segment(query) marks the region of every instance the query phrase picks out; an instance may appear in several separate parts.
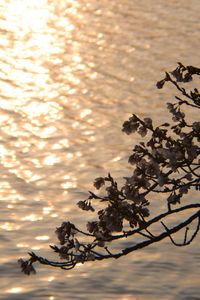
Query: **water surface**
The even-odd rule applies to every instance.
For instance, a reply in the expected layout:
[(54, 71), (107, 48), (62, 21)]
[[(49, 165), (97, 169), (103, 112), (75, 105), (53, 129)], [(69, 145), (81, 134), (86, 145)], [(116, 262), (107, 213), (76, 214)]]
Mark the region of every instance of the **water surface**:
[(0, 300), (11, 300), (104, 299), (134, 300), (157, 299), (200, 299), (199, 273), (200, 267), (199, 238), (189, 247), (182, 249), (176, 249), (167, 241), (113, 262), (90, 263), (68, 272), (38, 266), (38, 275), (31, 278), (22, 276), (15, 261), (31, 249), (52, 257), (47, 245), (55, 243), (54, 230), (62, 221), (68, 219), (81, 223), (87, 216), (83, 216), (75, 206), (76, 202), (87, 197), (87, 190), (92, 188), (92, 182), (97, 176), (104, 175), (110, 170), (117, 179), (129, 173), (131, 169), (126, 162), (132, 146), (138, 137), (127, 137), (120, 132), (123, 121), (133, 112), (142, 116), (151, 116), (161, 123), (167, 115), (163, 104), (173, 98), (173, 90), (167, 89), (160, 91), (155, 90), (155, 82), (162, 78), (164, 71), (173, 69), (177, 61), (182, 61), (185, 65), (199, 65), (199, 18), (200, 2), (196, 0), (187, 1), (163, 0), (122, 0), (109, 1), (105, 0), (61, 0), (57, 1), (37, 0), (1, 0), (0, 5), (0, 140), (0, 203), (1, 207), (0, 228), (1, 245), (0, 249), (1, 293)]

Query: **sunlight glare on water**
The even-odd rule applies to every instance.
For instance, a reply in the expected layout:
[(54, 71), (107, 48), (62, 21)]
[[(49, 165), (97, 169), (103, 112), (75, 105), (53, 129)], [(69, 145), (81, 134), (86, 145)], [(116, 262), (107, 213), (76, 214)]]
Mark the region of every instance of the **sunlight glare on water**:
[(100, 300), (104, 299), (137, 300), (155, 299), (174, 300), (199, 299), (199, 256), (196, 243), (186, 250), (171, 251), (171, 245), (167, 243), (114, 262), (106, 261), (99, 264), (89, 263), (69, 272), (54, 270), (41, 265), (34, 279), (22, 275), (17, 264), (18, 257), (24, 257), (29, 250), (57, 259), (49, 250), (49, 244), (53, 245), (57, 242), (54, 233), (62, 221), (69, 220), (78, 224), (83, 223), (87, 218), (87, 214), (83, 216), (76, 206), (77, 201), (86, 199), (88, 190), (93, 190), (92, 182), (97, 177), (106, 175), (110, 171), (118, 179), (132, 172), (126, 161), (135, 141), (135, 136), (129, 139), (121, 133), (121, 123), (133, 113), (154, 118), (160, 123), (167, 117), (162, 104), (174, 95), (169, 90), (157, 92), (154, 84), (163, 76), (163, 72), (174, 67), (177, 61), (198, 66), (199, 30), (199, 1), (129, 0), (122, 1), (72, 0), (1, 0), (0, 5), (0, 172), (0, 200), (1, 206), (0, 229), (1, 246), (0, 264), (2, 293), (0, 299), (5, 300), (18, 300), (37, 299), (42, 300), (71, 299)]
[(10, 289), (6, 292), (14, 294), (19, 293), (23, 291), (23, 288), (19, 287), (15, 287)]

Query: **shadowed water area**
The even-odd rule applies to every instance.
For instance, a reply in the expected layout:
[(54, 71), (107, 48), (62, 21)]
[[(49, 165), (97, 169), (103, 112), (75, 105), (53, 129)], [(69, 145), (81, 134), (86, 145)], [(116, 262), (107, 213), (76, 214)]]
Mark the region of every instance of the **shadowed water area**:
[[(138, 135), (127, 137), (121, 131), (121, 125), (133, 112), (143, 117), (151, 116), (159, 124), (168, 116), (164, 104), (173, 98), (174, 90), (167, 87), (163, 90), (156, 90), (155, 85), (156, 81), (162, 78), (164, 71), (173, 69), (178, 60), (187, 65), (199, 65), (200, 27), (199, 18), (200, 4), (199, 0), (185, 1), (165, 0), (112, 0), (60, 0), (54, 1), (40, 0), (1, 0), (0, 5), (0, 177), (0, 242), (1, 300), (32, 300), (89, 299), (144, 300), (148, 299), (187, 300), (200, 299), (200, 269), (199, 236), (190, 247), (174, 248), (168, 240), (118, 260), (95, 263), (90, 262), (67, 272), (38, 265), (38, 275), (31, 277), (26, 277), (21, 273), (17, 264), (17, 259), (25, 255), (31, 249), (51, 258), (55, 258), (47, 246), (56, 242), (54, 232), (63, 220), (68, 220), (82, 224), (87, 218), (87, 213), (83, 214), (76, 206), (77, 201), (85, 199), (94, 179), (111, 171), (112, 175), (117, 179), (131, 173), (131, 167), (126, 163), (133, 145), (138, 139)], [(158, 201), (155, 210), (164, 204)]]

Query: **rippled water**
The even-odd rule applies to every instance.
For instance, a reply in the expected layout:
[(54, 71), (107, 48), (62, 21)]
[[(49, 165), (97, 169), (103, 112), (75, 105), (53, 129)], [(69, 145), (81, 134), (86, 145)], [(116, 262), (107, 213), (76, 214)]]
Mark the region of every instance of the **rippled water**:
[(54, 1), (40, 0), (1, 0), (0, 5), (0, 118), (1, 125), (0, 144), (1, 169), (0, 186), (0, 203), (1, 207), (0, 228), (1, 243), (0, 248), (1, 293), (0, 299), (26, 300), (33, 299), (49, 300), (66, 299), (119, 299), (123, 300), (166, 299), (200, 299), (200, 259), (198, 239), (189, 247), (182, 249), (174, 249), (168, 241), (114, 262), (110, 261), (85, 265), (68, 272), (38, 266), (38, 275), (27, 278), (20, 273), (16, 261), (20, 256), (24, 256), (31, 248), (51, 257), (47, 244), (54, 243), (54, 230), (65, 218), (78, 222), (85, 220), (75, 205), (77, 201), (85, 198), (88, 189), (92, 188), (93, 179), (111, 170), (116, 178), (125, 175), (130, 169), (126, 162), (134, 138), (128, 138), (120, 132), (121, 124), (132, 112), (146, 116), (150, 115), (159, 121), (167, 116), (162, 103), (174, 94), (167, 89), (158, 92), (155, 88), (155, 82), (163, 77), (163, 71), (172, 69), (177, 61), (199, 66), (199, 16), (200, 4), (199, 0), (185, 1), (165, 0), (117, 0), (113, 1), (103, 0), (60, 0)]

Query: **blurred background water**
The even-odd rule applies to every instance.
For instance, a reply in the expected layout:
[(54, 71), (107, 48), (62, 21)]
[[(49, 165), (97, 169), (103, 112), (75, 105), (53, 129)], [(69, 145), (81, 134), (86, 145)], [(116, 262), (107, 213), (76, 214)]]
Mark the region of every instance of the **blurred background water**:
[(55, 243), (54, 229), (64, 220), (71, 220), (81, 224), (87, 216), (80, 213), (75, 204), (79, 200), (85, 199), (94, 179), (111, 171), (115, 178), (120, 178), (132, 170), (126, 162), (132, 146), (138, 137), (128, 137), (121, 133), (121, 124), (132, 113), (155, 118), (159, 124), (167, 117), (164, 102), (172, 99), (175, 90), (166, 88), (160, 92), (155, 89), (155, 82), (162, 78), (164, 71), (174, 69), (178, 60), (187, 65), (199, 65), (199, 38), (200, 24), (199, 20), (200, 4), (199, 0), (182, 1), (170, 0), (114, 0), (56, 0), (0, 0), (0, 7), (0, 194), (0, 236), (1, 240), (0, 251), (1, 292), (0, 299), (27, 300), (37, 299), (46, 300), (69, 299), (117, 299), (121, 300), (168, 299), (200, 299), (200, 267), (199, 238), (190, 246), (183, 249), (174, 249), (168, 240), (119, 260), (87, 264), (68, 272), (39, 266), (37, 276), (27, 277), (21, 274), (16, 262), (19, 257), (24, 256), (30, 249), (51, 257), (48, 245)]

